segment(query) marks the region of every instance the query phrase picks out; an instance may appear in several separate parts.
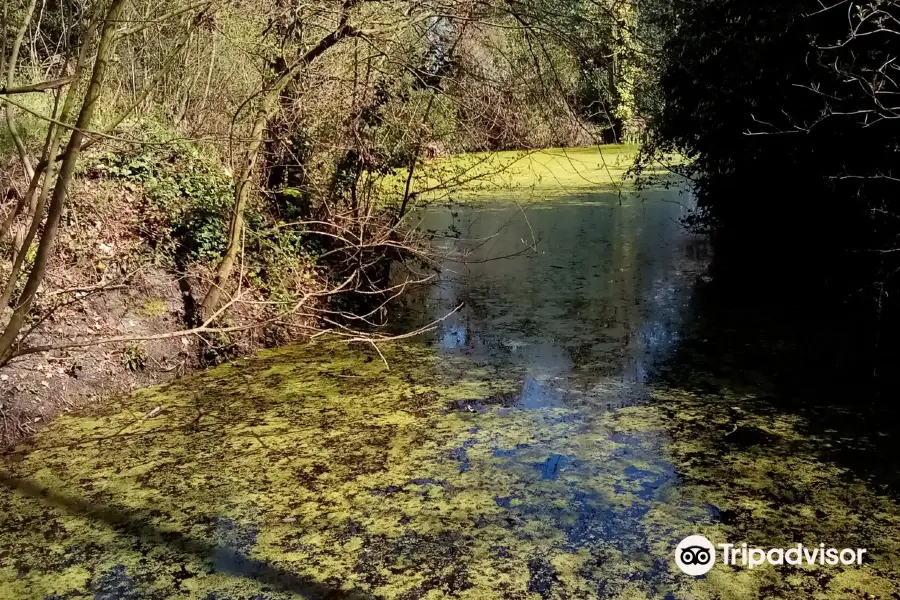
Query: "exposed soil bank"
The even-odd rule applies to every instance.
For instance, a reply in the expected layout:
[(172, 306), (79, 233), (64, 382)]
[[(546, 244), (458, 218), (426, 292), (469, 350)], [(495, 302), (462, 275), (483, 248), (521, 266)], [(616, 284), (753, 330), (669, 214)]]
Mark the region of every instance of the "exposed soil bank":
[[(188, 328), (190, 310), (203, 289), (206, 266), (194, 262), (180, 271), (160, 248), (162, 211), (145, 197), (140, 187), (100, 178), (79, 178), (71, 195), (72, 201), (56, 251), (48, 267), (42, 304), (26, 342), (28, 346), (63, 345), (82, 341), (126, 337), (134, 340), (75, 348), (67, 348), (25, 355), (0, 368), (0, 450), (36, 432), (47, 420), (78, 407), (101, 406), (115, 396), (181, 375), (192, 369), (246, 354), (263, 347), (302, 339), (301, 333), (288, 327), (268, 328), (215, 337), (177, 336), (146, 340), (153, 336), (165, 336)], [(258, 318), (250, 304), (232, 309), (227, 318), (233, 322)], [(248, 294), (258, 298), (260, 291), (251, 287)], [(8, 261), (2, 264), (8, 273)]]

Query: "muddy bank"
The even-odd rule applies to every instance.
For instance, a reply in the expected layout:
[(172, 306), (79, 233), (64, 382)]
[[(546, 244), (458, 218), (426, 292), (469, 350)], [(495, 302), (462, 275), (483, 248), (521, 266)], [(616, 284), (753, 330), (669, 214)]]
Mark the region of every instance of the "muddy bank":
[[(0, 370), (0, 447), (5, 447), (33, 433), (58, 414), (90, 406), (101, 406), (115, 396), (180, 375), (200, 365), (195, 341), (185, 337), (170, 339), (114, 344), (28, 355), (15, 360)], [(137, 274), (125, 283), (113, 284), (102, 293), (74, 292), (65, 309), (43, 323), (32, 339), (42, 344), (64, 343), (92, 337), (110, 337), (123, 335), (148, 336), (179, 329), (184, 324), (181, 294), (177, 283), (162, 269), (154, 269)]]
[[(27, 329), (31, 329), (24, 346), (61, 345), (119, 337), (134, 338), (128, 341), (55, 350), (25, 355), (0, 368), (0, 449), (31, 435), (58, 414), (89, 407), (102, 408), (107, 401), (141, 387), (162, 382), (195, 369), (247, 354), (264, 347), (303, 339), (303, 333), (289, 324), (215, 336), (164, 336), (190, 328), (193, 309), (209, 281), (209, 266), (196, 262), (179, 266), (172, 257), (161, 225), (168, 216), (146, 196), (141, 187), (99, 177), (82, 177), (76, 180), (56, 251), (48, 266), (39, 304)], [(232, 308), (227, 316), (231, 323), (261, 320), (267, 315), (259, 306), (249, 303)], [(250, 300), (262, 298), (259, 280), (247, 280), (243, 285)], [(8, 269), (8, 255), (0, 266)], [(160, 339), (141, 339), (161, 335)]]

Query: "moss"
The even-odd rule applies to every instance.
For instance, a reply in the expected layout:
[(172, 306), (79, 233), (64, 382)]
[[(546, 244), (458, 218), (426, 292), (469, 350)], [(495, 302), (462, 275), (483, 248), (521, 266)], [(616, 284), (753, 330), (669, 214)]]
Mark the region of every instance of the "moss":
[(161, 299), (150, 299), (145, 302), (140, 310), (141, 316), (151, 318), (163, 315), (167, 309), (165, 301)]

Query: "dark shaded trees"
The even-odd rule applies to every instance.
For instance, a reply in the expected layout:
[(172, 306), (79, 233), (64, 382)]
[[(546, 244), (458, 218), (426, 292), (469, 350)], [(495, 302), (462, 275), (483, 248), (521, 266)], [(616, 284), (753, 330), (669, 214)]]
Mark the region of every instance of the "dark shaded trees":
[(894, 294), (900, 290), (900, 209), (897, 205), (897, 161), (900, 142), (896, 88), (900, 4), (892, 0), (865, 2), (678, 0), (648, 16), (657, 31), (668, 32), (658, 47), (659, 101), (651, 116), (651, 129), (642, 153), (643, 166), (668, 153), (681, 153), (688, 161), (678, 169), (693, 182), (699, 203), (691, 224), (711, 231), (715, 244), (717, 273), (749, 290), (763, 282), (767, 291), (809, 307), (851, 305), (870, 316), (871, 336), (884, 346), (884, 329), (893, 330)]
[[(825, 9), (817, 2), (755, 2), (682, 0), (665, 16), (673, 33), (661, 48), (660, 103), (644, 153), (645, 159), (656, 153), (680, 152), (689, 160), (682, 173), (694, 180), (699, 200), (699, 222), (713, 229), (723, 258), (762, 264), (767, 271), (784, 264), (801, 281), (813, 274), (837, 280), (856, 271), (861, 261), (878, 271), (881, 258), (893, 251), (899, 231), (891, 204), (893, 186), (887, 185), (896, 156), (899, 130), (886, 102), (892, 86), (897, 44), (883, 27), (898, 9), (894, 2), (876, 2), (866, 5), (846, 1)], [(856, 26), (865, 21), (872, 30), (871, 35)], [(870, 11), (883, 11), (880, 17), (865, 17)], [(866, 274), (869, 283), (886, 283)], [(836, 274), (839, 264), (849, 269)]]

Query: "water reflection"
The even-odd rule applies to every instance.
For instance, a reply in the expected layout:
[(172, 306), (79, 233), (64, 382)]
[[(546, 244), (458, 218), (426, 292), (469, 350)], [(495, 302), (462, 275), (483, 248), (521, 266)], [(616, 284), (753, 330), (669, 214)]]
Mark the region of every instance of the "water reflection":
[[(429, 338), (437, 353), (447, 357), (466, 356), (478, 364), (489, 364), (508, 375), (517, 374), (521, 382), (517, 393), (504, 399), (497, 415), (523, 421), (509, 410), (534, 412), (524, 421), (530, 443), (495, 443), (489, 448), (497, 468), (508, 470), (517, 482), (512, 488), (532, 491), (494, 498), (494, 502), (525, 528), (539, 516), (550, 516), (565, 538), (564, 546), (572, 551), (589, 549), (628, 557), (627, 578), (667, 598), (669, 565), (651, 552), (651, 542), (665, 532), (647, 532), (647, 520), (679, 480), (675, 467), (660, 451), (668, 441), (666, 433), (655, 427), (628, 433), (598, 425), (598, 416), (607, 410), (646, 403), (649, 393), (644, 387), (672, 355), (680, 337), (694, 283), (705, 264), (704, 242), (687, 233), (678, 223), (687, 208), (662, 192), (620, 200), (615, 194), (557, 199), (528, 207), (512, 204), (433, 207), (423, 214), (422, 227), (437, 233), (445, 256), (441, 280), (418, 302), (411, 302), (405, 325), (432, 322), (462, 304)], [(548, 599), (559, 584), (554, 566), (532, 559), (528, 590)], [(473, 462), (470, 455), (478, 449), (477, 429), (470, 438), (450, 452), (462, 472), (491, 467)], [(591, 449), (571, 445), (573, 432), (597, 436), (615, 449), (599, 464)], [(716, 508), (706, 504), (681, 510), (678, 519), (687, 523), (713, 520)], [(623, 586), (601, 577), (595, 592), (612, 595)], [(559, 484), (543, 491), (533, 477)], [(481, 413), (482, 405), (466, 404), (458, 408)]]
[(519, 364), (525, 367), (521, 404), (528, 408), (561, 401), (560, 390), (574, 385), (577, 380), (607, 378), (626, 383), (644, 383), (676, 345), (693, 284), (705, 257), (696, 251), (703, 243), (686, 233), (678, 223), (686, 208), (659, 191), (620, 200), (615, 194), (562, 198), (525, 207), (513, 203), (433, 207), (423, 213), (422, 228), (439, 233), (439, 246), (445, 254), (441, 282), (430, 288), (424, 302), (415, 305), (419, 314), (406, 316), (421, 322), (435, 320), (462, 303), (463, 308), (442, 322), (432, 338), (442, 354), (464, 353), (477, 359)]

